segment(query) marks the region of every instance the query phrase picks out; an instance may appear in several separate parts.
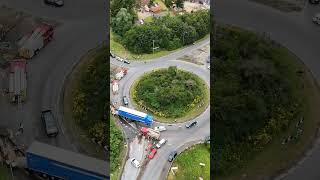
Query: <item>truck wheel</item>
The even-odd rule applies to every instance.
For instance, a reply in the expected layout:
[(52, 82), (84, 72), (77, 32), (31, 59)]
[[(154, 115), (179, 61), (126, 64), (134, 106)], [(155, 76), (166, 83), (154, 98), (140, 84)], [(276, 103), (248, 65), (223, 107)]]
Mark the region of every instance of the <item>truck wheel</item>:
[(39, 53), (39, 49), (38, 48), (35, 52), (35, 56), (36, 55)]

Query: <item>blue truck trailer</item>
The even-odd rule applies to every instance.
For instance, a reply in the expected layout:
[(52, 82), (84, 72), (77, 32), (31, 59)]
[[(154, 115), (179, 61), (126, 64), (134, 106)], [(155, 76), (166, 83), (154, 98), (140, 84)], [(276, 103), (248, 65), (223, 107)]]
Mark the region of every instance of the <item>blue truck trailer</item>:
[(128, 119), (140, 122), (145, 124), (149, 126), (153, 123), (153, 118), (152, 116), (142, 112), (131, 109), (126, 107), (120, 106), (118, 109), (118, 115)]
[(100, 160), (69, 151), (53, 146), (36, 141), (31, 144), (26, 153), (26, 157), (27, 169), (28, 169), (39, 174), (45, 175), (52, 178), (56, 179), (71, 180), (109, 180), (109, 165), (106, 161)]

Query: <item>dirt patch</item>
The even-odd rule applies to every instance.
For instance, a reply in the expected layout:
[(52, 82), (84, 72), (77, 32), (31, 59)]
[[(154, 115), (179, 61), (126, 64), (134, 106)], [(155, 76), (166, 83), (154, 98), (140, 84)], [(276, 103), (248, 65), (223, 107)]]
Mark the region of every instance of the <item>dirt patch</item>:
[(189, 62), (200, 65), (204, 65), (209, 56), (210, 49), (210, 45), (206, 45), (199, 49), (193, 50), (190, 54), (182, 56), (183, 57), (178, 58), (178, 60), (186, 61)]

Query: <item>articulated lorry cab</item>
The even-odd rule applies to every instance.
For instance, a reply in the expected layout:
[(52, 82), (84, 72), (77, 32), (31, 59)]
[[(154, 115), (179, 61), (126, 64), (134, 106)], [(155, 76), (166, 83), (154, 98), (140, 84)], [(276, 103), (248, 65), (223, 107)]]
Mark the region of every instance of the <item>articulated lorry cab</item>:
[(36, 141), (31, 144), (26, 153), (27, 169), (39, 174), (44, 175), (52, 179), (75, 180), (109, 180), (109, 164), (105, 161), (100, 160), (82, 155), (74, 152), (65, 150), (60, 148), (42, 143)]
[(137, 111), (133, 109), (127, 108), (123, 106), (120, 106), (118, 109), (118, 115), (128, 119), (140, 122), (145, 124), (149, 126), (151, 126), (153, 122), (153, 116), (151, 116), (145, 113), (138, 111)]

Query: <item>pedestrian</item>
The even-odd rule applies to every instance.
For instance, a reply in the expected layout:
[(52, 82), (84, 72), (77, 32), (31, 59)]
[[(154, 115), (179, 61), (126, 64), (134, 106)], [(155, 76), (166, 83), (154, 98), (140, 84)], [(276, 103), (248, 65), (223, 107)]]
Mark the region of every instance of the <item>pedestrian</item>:
[(20, 123), (18, 131), (22, 132), (20, 133), (23, 134), (23, 128), (24, 128), (22, 123)]

